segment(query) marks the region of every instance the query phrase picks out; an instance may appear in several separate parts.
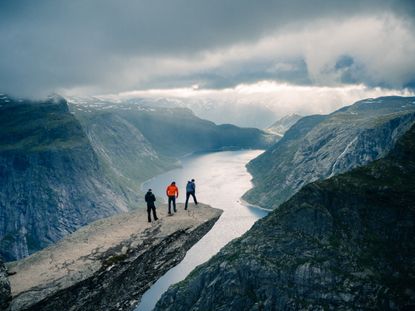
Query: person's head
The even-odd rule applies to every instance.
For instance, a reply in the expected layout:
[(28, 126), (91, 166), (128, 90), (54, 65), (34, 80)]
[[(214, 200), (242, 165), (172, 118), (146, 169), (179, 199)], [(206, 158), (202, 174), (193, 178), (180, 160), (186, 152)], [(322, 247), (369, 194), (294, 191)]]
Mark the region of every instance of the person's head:
[(195, 182), (195, 179), (191, 179), (191, 182)]
[(172, 181), (171, 185), (175, 185), (176, 184), (175, 181)]
[(148, 189), (148, 192), (152, 192), (152, 189)]

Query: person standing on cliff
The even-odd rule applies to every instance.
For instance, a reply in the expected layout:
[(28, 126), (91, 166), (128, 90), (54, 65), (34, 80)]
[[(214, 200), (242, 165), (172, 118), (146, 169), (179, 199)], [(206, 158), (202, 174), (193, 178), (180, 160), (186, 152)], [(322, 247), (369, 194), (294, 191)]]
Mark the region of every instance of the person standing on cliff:
[(196, 189), (195, 181), (193, 178), (192, 180), (187, 182), (186, 189), (186, 197), (185, 206), (185, 210), (187, 210), (188, 205), (189, 197), (192, 196), (195, 204), (197, 205), (198, 203), (195, 194), (195, 187)]
[(145, 200), (147, 204), (148, 222), (151, 222), (151, 210), (153, 214), (154, 221), (158, 220), (157, 216), (156, 211), (155, 203), (156, 199), (155, 195), (152, 193), (152, 189), (149, 189), (145, 196)]
[(166, 192), (166, 194), (168, 198), (168, 214), (171, 215), (172, 215), (171, 210), (171, 204), (173, 204), (173, 208), (175, 213), (176, 211), (176, 198), (178, 198), (179, 194), (179, 192), (175, 182), (174, 181), (167, 187)]

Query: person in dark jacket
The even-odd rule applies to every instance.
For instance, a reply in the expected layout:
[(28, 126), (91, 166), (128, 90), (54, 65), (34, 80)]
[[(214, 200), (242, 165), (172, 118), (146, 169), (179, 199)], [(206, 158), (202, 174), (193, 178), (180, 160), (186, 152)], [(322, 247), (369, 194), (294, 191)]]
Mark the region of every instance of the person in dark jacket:
[(156, 211), (155, 203), (156, 199), (155, 195), (152, 193), (152, 189), (149, 189), (145, 196), (145, 200), (147, 203), (148, 222), (151, 222), (151, 212), (152, 210), (154, 221), (158, 220), (157, 216)]
[(197, 205), (198, 203), (195, 194), (195, 187), (196, 189), (195, 181), (193, 178), (190, 182), (189, 180), (186, 186), (186, 197), (185, 206), (185, 210), (187, 210), (188, 205), (189, 197), (192, 196), (195, 204)]

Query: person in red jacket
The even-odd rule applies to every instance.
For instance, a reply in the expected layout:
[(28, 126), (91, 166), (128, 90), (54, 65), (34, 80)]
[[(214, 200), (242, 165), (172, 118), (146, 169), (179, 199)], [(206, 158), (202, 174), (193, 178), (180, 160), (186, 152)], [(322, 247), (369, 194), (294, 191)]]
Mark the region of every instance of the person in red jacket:
[(173, 208), (175, 213), (176, 211), (176, 198), (178, 198), (179, 194), (179, 192), (175, 182), (174, 181), (167, 187), (166, 192), (167, 197), (168, 195), (168, 214), (171, 215), (172, 215), (171, 210), (171, 205), (173, 202)]

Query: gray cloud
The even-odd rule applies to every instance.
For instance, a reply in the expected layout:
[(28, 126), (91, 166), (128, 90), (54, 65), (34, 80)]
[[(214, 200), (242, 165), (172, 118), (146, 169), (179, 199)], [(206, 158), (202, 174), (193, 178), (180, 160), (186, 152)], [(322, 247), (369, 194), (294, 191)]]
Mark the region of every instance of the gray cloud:
[[(414, 1), (371, 0), (361, 1), (283, 1), (215, 0), (205, 1), (173, 0), (131, 1), (87, 0), (61, 1), (2, 1), (0, 5), (0, 89), (16, 94), (35, 95), (65, 90), (89, 92), (109, 92), (158, 87), (169, 87), (197, 83), (210, 87), (221, 87), (264, 79), (284, 80), (299, 84), (315, 83), (324, 84), (330, 81), (349, 82), (362, 82), (371, 85), (390, 85), (394, 86), (410, 84), (415, 80), (413, 73), (407, 71), (407, 63), (414, 62), (411, 54), (404, 60), (400, 59), (411, 42), (400, 42), (401, 48), (398, 53), (400, 62), (391, 79), (383, 78), (384, 72), (377, 73), (370, 70), (373, 62), (362, 52), (355, 56), (349, 49), (355, 45), (320, 33), (325, 48), (336, 50), (313, 57), (306, 39), (318, 35), (326, 26), (338, 23), (352, 23), (354, 19), (361, 20), (366, 17), (381, 18), (386, 15), (401, 22), (398, 27), (412, 30), (409, 39), (413, 39), (413, 25)], [(279, 38), (269, 50), (261, 46), (261, 42), (274, 37)], [(353, 63), (339, 67), (341, 60), (338, 54), (353, 58)], [(329, 46), (332, 40), (342, 47), (343, 51)], [(362, 47), (370, 47), (371, 42), (361, 42)], [(287, 42), (291, 45), (287, 48), (278, 46)], [(235, 48), (242, 53), (231, 54)], [(250, 54), (249, 49), (253, 49), (257, 54)], [(387, 27), (387, 18), (381, 21)], [(391, 36), (397, 32), (389, 30)], [(327, 66), (326, 73), (321, 67)]]

